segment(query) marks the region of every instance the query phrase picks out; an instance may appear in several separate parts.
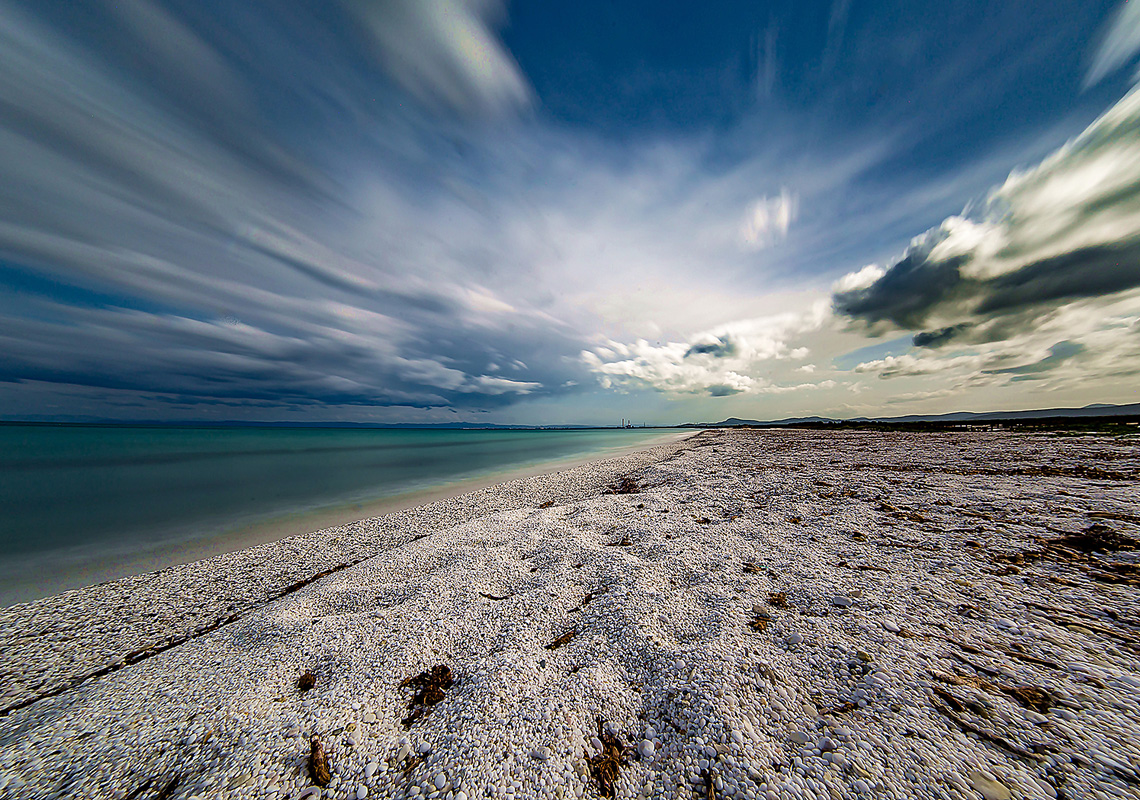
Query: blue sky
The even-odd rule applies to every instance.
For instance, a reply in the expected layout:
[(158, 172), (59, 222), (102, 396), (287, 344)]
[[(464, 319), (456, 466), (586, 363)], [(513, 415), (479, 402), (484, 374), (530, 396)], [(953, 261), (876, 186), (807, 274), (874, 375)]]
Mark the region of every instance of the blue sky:
[(0, 418), (430, 422), (611, 423), (623, 417), (659, 424), (708, 419), (1009, 409), (1133, 401), (1140, 352), (1140, 101), (1133, 87), (1140, 47), (1140, 7), (1116, 2), (864, 2), (552, 3), (488, 0), (355, 0), (266, 3), (0, 0)]

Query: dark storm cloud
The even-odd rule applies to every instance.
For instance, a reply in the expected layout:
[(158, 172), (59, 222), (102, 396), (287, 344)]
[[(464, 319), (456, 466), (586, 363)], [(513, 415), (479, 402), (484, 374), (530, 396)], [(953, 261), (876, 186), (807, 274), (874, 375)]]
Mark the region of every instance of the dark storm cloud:
[(869, 287), (836, 294), (834, 298), (834, 307), (837, 312), (875, 326), (888, 322), (901, 329), (914, 329), (923, 325), (931, 309), (959, 295), (965, 287), (959, 271), (964, 259), (954, 258), (943, 260), (930, 259), (930, 246), (915, 246), (905, 256), (889, 268), (884, 275)]
[(983, 316), (1005, 314), (1028, 307), (1076, 299), (1115, 294), (1140, 286), (1140, 238), (1083, 248), (1031, 264), (1017, 271), (987, 282), (975, 312)]
[(915, 336), (915, 345), (930, 347), (952, 340), (993, 341), (1033, 329), (1038, 319), (1071, 302), (1100, 298), (1110, 298), (1140, 288), (1140, 171), (1136, 167), (1136, 154), (1140, 147), (1140, 91), (1134, 90), (1077, 138), (1030, 171), (1011, 174), (1004, 184), (994, 189), (975, 214), (952, 218), (915, 241), (903, 256), (869, 284), (833, 294), (834, 310), (873, 330), (932, 328)]
[(729, 337), (722, 337), (713, 341), (698, 343), (691, 345), (686, 352), (684, 357), (687, 358), (694, 355), (710, 355), (717, 358), (729, 357), (736, 354), (737, 350), (736, 344)]
[(713, 397), (724, 397), (739, 394), (743, 391), (735, 387), (724, 384), (720, 384), (716, 385), (713, 385), (708, 388), (708, 394)]
[(932, 331), (921, 332), (913, 336), (912, 342), (914, 346), (921, 347), (936, 348), (951, 341), (959, 334), (968, 328), (968, 326), (958, 325), (954, 325)]
[(1084, 346), (1076, 342), (1064, 341), (1059, 342), (1049, 349), (1049, 355), (1036, 362), (1030, 364), (1009, 368), (990, 370), (985, 370), (985, 374), (1008, 374), (1026, 376), (1049, 372), (1085, 350)]

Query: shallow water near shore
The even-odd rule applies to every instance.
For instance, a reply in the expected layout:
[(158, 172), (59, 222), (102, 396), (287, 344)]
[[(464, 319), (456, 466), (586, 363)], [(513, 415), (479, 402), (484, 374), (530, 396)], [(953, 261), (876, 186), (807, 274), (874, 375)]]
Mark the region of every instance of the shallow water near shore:
[(680, 435), (675, 431), (653, 429), (547, 430), (433, 430), (4, 425), (0, 427), (0, 604), (9, 604), (358, 519), (522, 472), (642, 447)]

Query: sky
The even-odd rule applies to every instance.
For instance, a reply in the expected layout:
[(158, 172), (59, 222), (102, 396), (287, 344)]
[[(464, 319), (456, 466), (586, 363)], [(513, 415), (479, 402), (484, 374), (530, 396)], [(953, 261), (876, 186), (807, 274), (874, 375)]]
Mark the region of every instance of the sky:
[(559, 424), (656, 424), (816, 415), (839, 417), (1048, 408), (1137, 401), (1140, 344), (1140, 3), (1114, 0), (859, 0), (707, 0), (701, 3), (513, 0), (0, 0), (0, 419)]

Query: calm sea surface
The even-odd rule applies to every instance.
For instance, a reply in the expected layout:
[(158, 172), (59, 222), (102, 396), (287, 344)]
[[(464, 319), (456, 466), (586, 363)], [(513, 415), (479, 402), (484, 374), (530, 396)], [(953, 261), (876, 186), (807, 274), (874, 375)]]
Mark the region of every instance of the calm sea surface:
[(249, 530), (258, 529), (261, 542), (365, 515), (368, 504), (553, 462), (595, 456), (648, 444), (677, 434), (658, 430), (501, 431), (0, 425), (0, 606), (247, 545)]

